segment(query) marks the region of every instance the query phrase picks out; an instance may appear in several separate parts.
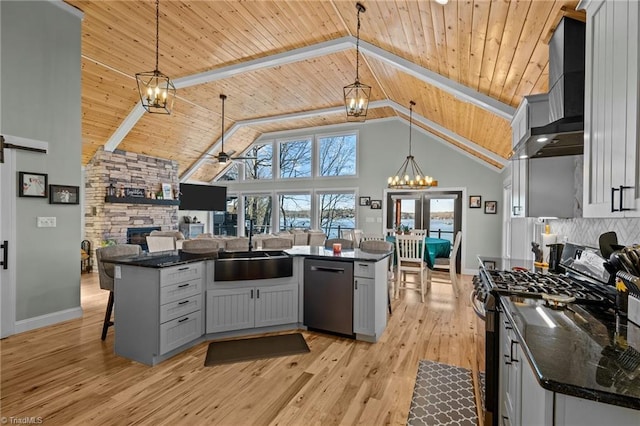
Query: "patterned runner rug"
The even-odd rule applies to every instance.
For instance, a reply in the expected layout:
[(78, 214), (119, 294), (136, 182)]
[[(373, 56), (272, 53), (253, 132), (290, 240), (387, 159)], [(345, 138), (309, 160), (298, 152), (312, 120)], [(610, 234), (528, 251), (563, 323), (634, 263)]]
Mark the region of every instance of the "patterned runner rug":
[(477, 425), (477, 418), (475, 398), (471, 374), (470, 370), (428, 360), (420, 360), (418, 372), (408, 419), (408, 424), (413, 426), (422, 425), (438, 426), (443, 425), (458, 425), (473, 426)]

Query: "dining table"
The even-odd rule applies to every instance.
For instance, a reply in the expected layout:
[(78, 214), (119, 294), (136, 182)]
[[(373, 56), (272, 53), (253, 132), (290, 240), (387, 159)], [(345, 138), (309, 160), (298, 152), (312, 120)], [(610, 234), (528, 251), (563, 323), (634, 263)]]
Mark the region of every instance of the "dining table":
[[(446, 239), (427, 237), (423, 238), (426, 245), (426, 249), (424, 253), (424, 259), (428, 267), (433, 270), (434, 268), (436, 258), (450, 258), (451, 242)], [(394, 244), (394, 263), (395, 261), (395, 236), (386, 236), (385, 240)]]

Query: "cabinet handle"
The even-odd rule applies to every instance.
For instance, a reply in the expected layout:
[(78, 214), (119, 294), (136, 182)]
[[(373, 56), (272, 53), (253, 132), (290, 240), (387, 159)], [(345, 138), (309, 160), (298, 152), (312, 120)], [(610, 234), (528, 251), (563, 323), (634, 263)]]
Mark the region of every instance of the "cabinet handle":
[(182, 271), (187, 270), (189, 269), (188, 265), (187, 267), (183, 267), (178, 269), (178, 271)]
[(510, 353), (509, 355), (511, 363), (512, 362), (519, 362), (519, 360), (514, 358), (513, 353), (514, 353), (513, 350), (514, 344), (518, 344), (518, 342), (513, 340), (511, 342)]
[(359, 289), (358, 288), (358, 281), (356, 280), (354, 280), (355, 290)]
[(505, 321), (503, 323), (506, 330), (513, 330), (512, 326), (509, 322)]
[(254, 291), (252, 288), (250, 291), (250, 298), (253, 299), (254, 297)]
[(3, 259), (1, 263), (0, 261), (0, 264), (4, 270), (8, 269), (8, 241), (4, 240), (3, 244), (0, 245), (0, 249), (4, 250), (3, 251)]
[(509, 425), (508, 420), (509, 422), (509, 418), (506, 416), (502, 416), (502, 422), (503, 426), (508, 425)]
[(257, 296), (256, 298), (259, 298), (260, 296), (259, 289), (256, 290)]
[(183, 305), (189, 303), (189, 300), (184, 300), (186, 301), (179, 302), (178, 305)]
[(182, 288), (187, 287), (191, 284), (187, 283), (186, 283), (184, 284), (178, 285), (178, 288)]
[(180, 323), (181, 323), (188, 320), (189, 318), (190, 317), (186, 317), (180, 320), (177, 321)]
[(611, 212), (613, 212), (618, 211), (618, 210), (614, 208), (614, 202), (615, 192), (619, 190), (618, 188), (611, 187)]
[(513, 363), (510, 360), (510, 355), (506, 354), (504, 354), (505, 362), (506, 365), (510, 365)]
[(628, 208), (623, 208), (623, 196), (624, 192), (622, 192), (626, 189), (630, 189), (633, 187), (629, 186), (625, 186), (621, 185), (619, 187), (620, 194), (619, 205), (619, 211), (628, 211), (633, 210)]

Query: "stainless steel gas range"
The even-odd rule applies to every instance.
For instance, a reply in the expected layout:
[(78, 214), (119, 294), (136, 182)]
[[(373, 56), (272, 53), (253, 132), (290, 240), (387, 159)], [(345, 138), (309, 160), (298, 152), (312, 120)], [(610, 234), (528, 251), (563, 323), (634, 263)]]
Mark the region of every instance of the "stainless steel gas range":
[(537, 299), (555, 309), (561, 309), (569, 303), (609, 308), (615, 306), (615, 288), (609, 285), (609, 278), (595, 249), (571, 244), (566, 245), (561, 264), (566, 273), (542, 273), (541, 269), (535, 267), (533, 260), (521, 260), (479, 257), (479, 273), (474, 279), (474, 288), (471, 294), (471, 303), (477, 315), (485, 320), (485, 340), (484, 344), (485, 358), (484, 369), (486, 374), (485, 387), (485, 426), (497, 425), (502, 422), (500, 414), (500, 391), (499, 378), (500, 364), (503, 360), (499, 359), (500, 347), (500, 328), (503, 312), (502, 298)]

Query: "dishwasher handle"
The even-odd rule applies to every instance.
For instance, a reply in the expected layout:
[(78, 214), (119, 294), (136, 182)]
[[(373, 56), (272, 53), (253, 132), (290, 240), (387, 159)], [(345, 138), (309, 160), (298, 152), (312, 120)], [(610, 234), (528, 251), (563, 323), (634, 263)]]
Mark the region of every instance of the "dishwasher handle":
[(333, 273), (344, 274), (346, 269), (342, 268), (324, 267), (318, 266), (311, 266), (310, 269), (312, 271), (326, 272)]

